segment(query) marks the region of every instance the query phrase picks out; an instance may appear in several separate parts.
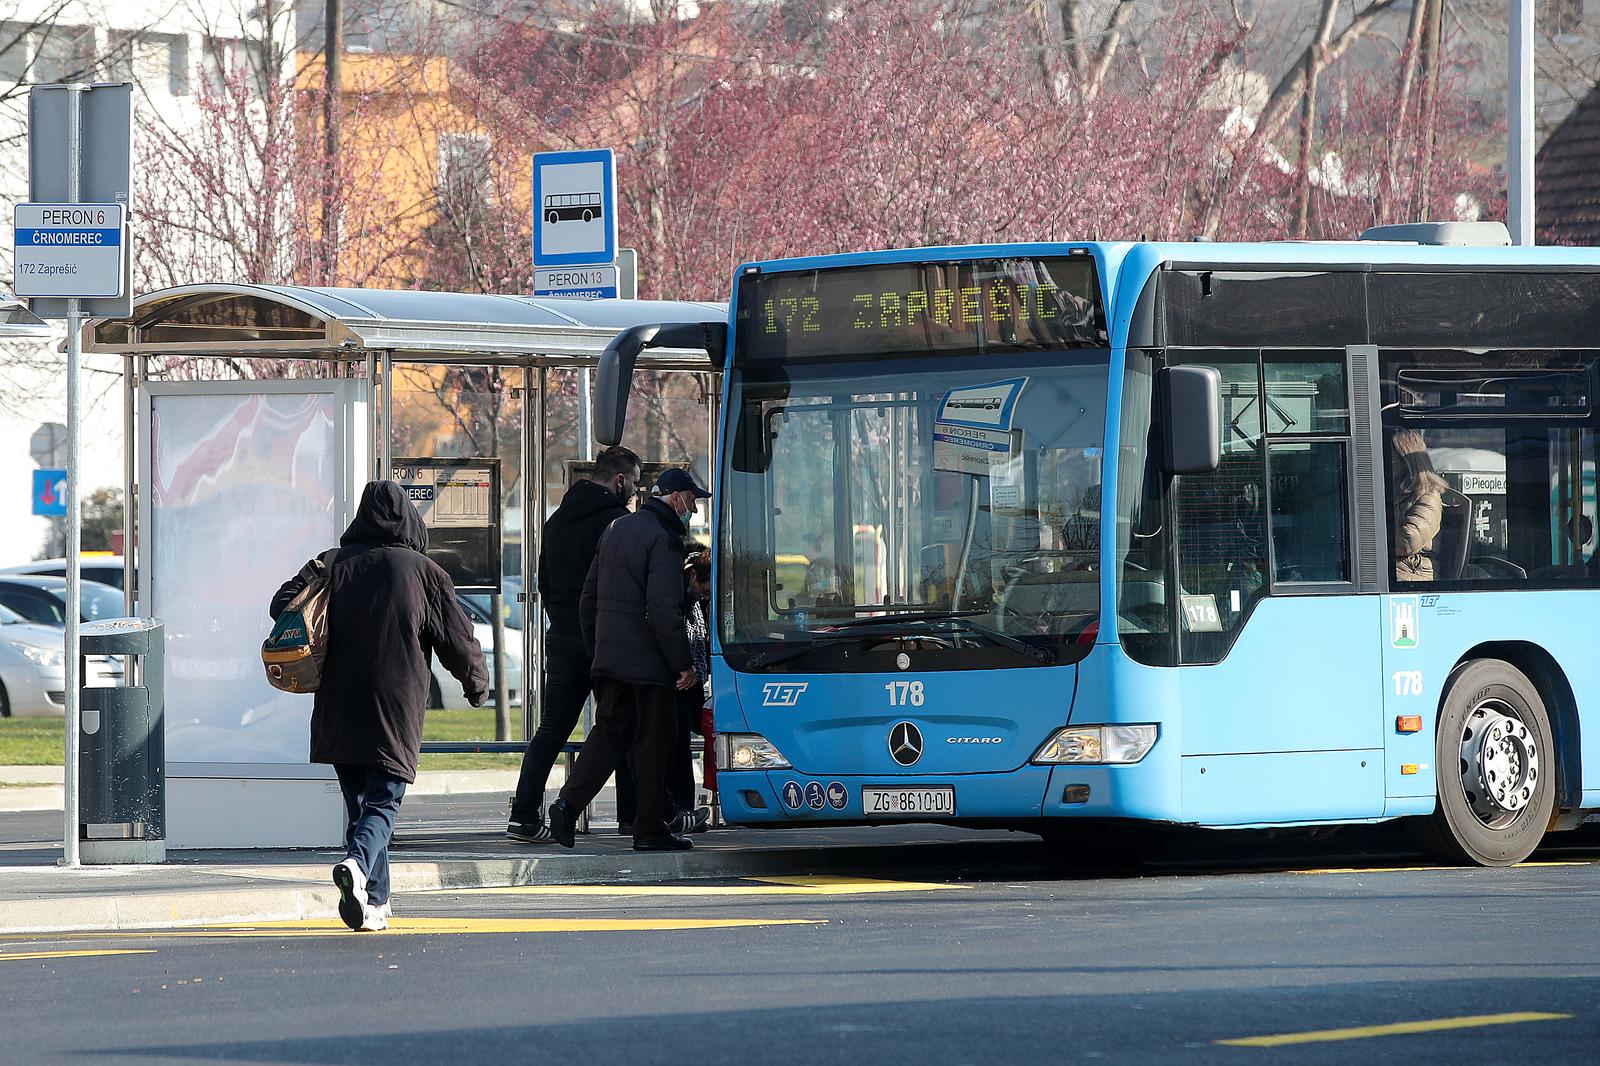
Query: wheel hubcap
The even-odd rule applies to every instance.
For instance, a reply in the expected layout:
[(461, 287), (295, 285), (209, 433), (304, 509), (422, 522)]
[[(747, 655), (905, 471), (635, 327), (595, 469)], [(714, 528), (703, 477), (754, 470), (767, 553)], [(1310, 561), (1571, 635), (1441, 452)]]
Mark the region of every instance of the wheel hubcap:
[(1460, 750), (1461, 778), (1466, 797), (1475, 814), (1487, 827), (1496, 828), (1509, 824), (1531, 803), (1537, 787), (1540, 755), (1534, 735), (1506, 703), (1492, 698), (1480, 704), (1469, 713), (1463, 727)]

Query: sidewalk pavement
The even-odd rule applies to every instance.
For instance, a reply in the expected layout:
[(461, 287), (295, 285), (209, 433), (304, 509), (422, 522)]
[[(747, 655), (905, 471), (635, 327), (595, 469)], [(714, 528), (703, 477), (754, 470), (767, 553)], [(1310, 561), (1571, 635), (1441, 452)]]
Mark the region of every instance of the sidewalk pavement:
[[(426, 913), (426, 892), (464, 888), (539, 885), (657, 883), (689, 879), (722, 879), (874, 871), (892, 876), (945, 876), (1037, 866), (1044, 858), (1040, 841), (1028, 833), (961, 830), (926, 825), (794, 830), (718, 829), (697, 835), (693, 852), (635, 854), (631, 842), (597, 820), (611, 817), (608, 796), (597, 804), (595, 831), (580, 837), (576, 849), (514, 843), (505, 837), (505, 792), (480, 795), (407, 796), (391, 856), (394, 888), (400, 913)], [(0, 814), (0, 934), (147, 928), (335, 917), (337, 896), (328, 873), (343, 852), (321, 849), (172, 852), (164, 865), (60, 868), (59, 819), (47, 812)]]

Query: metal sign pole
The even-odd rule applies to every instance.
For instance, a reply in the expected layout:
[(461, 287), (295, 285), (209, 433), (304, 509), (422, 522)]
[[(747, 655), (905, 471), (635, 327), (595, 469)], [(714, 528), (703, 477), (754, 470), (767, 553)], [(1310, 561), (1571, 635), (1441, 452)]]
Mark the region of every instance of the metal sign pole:
[(1514, 0), (1510, 8), (1508, 42), (1509, 65), (1508, 86), (1508, 221), (1513, 245), (1532, 246), (1535, 240), (1534, 189), (1534, 131), (1533, 127), (1534, 83), (1534, 16), (1532, 0)]
[[(81, 337), (81, 300), (75, 297), (67, 299), (67, 491), (65, 651), (65, 732), (63, 865), (72, 869), (80, 866), (79, 829), (80, 668), (79, 635), (81, 600), (79, 568), (81, 533), (79, 433)], [(68, 203), (79, 203), (81, 180), (81, 103), (86, 84), (69, 85), (67, 116)]]

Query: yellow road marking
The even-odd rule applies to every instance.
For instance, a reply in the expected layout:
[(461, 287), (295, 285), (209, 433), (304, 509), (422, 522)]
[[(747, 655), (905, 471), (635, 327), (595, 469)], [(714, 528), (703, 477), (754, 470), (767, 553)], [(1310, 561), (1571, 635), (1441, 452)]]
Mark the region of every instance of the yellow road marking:
[(1250, 1047), (1269, 1047), (1410, 1034), (1572, 1018), (1571, 1014), (1534, 1012), (1514, 1012), (1379, 1025), (1272, 1035), (1215, 1041), (1219, 1045)]
[(546, 896), (702, 897), (797, 896), (824, 896), (965, 890), (970, 886), (926, 882), (890, 881), (852, 877), (769, 877), (749, 880), (758, 883), (708, 886), (670, 885), (536, 885), (435, 890), (443, 893), (492, 894), (522, 894)]
[[(1422, 872), (1463, 871), (1471, 867), (1452, 866), (1409, 865), (1408, 866), (1328, 868), (1308, 869), (1289, 869), (1283, 872), (1301, 875), (1344, 874), (1363, 874), (1401, 872)], [(1514, 864), (1513, 868), (1590, 866), (1594, 863), (1587, 861), (1564, 860), (1551, 861), (1526, 862)]]
[(74, 950), (4, 953), (0, 953), (0, 961), (13, 961), (43, 959), (122, 955), (155, 953), (155, 949), (108, 949), (104, 950)]
[[(456, 918), (390, 918), (387, 933), (399, 935), (609, 932), (628, 931), (667, 931), (744, 928), (770, 926), (827, 924), (824, 920), (794, 919), (683, 919)], [(338, 921), (304, 919), (194, 928), (95, 934), (104, 937), (189, 938), (300, 937), (351, 936), (351, 931)]]

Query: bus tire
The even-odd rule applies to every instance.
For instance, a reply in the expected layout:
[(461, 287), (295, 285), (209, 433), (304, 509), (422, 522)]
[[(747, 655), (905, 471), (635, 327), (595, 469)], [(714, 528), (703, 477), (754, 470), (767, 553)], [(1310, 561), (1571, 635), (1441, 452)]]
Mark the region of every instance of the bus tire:
[(593, 215), (591, 211), (587, 209), (583, 210), (582, 220), (586, 223), (592, 221)]
[(1437, 802), (1434, 814), (1412, 821), (1413, 832), (1425, 852), (1446, 862), (1484, 866), (1509, 866), (1526, 859), (1541, 842), (1554, 808), (1557, 757), (1546, 710), (1535, 686), (1517, 668), (1499, 659), (1480, 659), (1459, 665), (1448, 679), (1436, 733)]
[(556, 224), (559, 220), (559, 215), (556, 211), (552, 210), (546, 213), (546, 221), (550, 224)]

